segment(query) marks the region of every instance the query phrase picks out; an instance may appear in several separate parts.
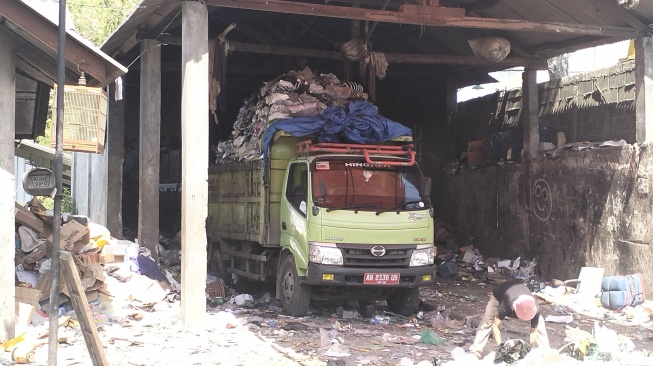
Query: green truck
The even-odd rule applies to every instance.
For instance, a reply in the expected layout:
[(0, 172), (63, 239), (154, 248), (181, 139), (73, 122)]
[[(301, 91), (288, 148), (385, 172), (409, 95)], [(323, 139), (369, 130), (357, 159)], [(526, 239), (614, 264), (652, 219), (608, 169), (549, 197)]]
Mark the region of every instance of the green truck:
[(431, 179), (423, 176), (415, 161), (415, 152), (407, 137), (375, 145), (360, 145), (329, 143), (315, 143), (306, 137), (295, 137), (279, 131), (271, 142), (268, 159), (217, 165), (209, 169), (209, 212), (207, 224), (211, 270), (219, 272), (225, 281), (235, 278), (238, 282), (257, 281), (276, 281), (276, 297), (281, 300), (285, 312), (293, 316), (303, 316), (308, 312), (310, 300), (335, 300), (339, 299), (386, 300), (390, 311), (403, 315), (413, 314), (419, 302), (419, 287), (433, 283), (435, 275), (435, 259), (433, 208), (430, 201)]

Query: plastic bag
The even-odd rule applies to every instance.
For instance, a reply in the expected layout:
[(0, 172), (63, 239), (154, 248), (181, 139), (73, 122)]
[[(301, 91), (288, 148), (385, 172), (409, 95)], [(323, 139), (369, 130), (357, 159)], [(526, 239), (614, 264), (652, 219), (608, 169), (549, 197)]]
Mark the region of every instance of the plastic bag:
[(448, 341), (444, 338), (440, 338), (434, 331), (430, 330), (425, 330), (425, 331), (421, 333), (420, 340), (420, 342), (427, 344), (434, 345), (440, 345), (444, 344)]

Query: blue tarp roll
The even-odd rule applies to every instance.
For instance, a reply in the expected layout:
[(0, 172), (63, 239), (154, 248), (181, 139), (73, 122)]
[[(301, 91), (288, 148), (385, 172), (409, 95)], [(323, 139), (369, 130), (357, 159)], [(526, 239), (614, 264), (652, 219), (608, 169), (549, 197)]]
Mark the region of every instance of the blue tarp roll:
[(347, 112), (342, 106), (328, 107), (322, 114), (309, 117), (302, 117), (280, 120), (272, 123), (267, 129), (263, 139), (264, 163), (266, 162), (268, 147), (275, 133), (280, 130), (296, 136), (316, 135), (319, 142), (334, 142), (362, 144), (386, 141), (401, 136), (412, 135), (411, 129), (399, 123), (386, 118), (379, 114), (377, 106), (365, 101), (354, 101), (349, 103)]

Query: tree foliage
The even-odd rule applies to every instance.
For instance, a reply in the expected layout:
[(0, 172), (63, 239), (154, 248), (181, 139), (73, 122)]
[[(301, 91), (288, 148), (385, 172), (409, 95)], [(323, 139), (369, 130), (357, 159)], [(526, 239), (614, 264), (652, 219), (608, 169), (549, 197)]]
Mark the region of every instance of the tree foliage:
[(67, 4), (75, 25), (76, 31), (95, 45), (100, 46), (118, 27), (123, 21), (127, 19), (141, 1), (139, 0), (69, 0)]

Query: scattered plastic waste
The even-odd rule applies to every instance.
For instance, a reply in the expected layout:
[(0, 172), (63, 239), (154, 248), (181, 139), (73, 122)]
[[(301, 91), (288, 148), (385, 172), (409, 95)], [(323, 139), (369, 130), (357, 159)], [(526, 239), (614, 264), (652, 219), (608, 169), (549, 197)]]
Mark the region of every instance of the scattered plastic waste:
[(510, 364), (522, 359), (530, 352), (530, 345), (522, 339), (511, 339), (504, 342), (500, 345), (498, 350), (495, 356), (494, 363), (503, 362)]
[(438, 336), (434, 331), (430, 330), (426, 330), (420, 334), (420, 342), (427, 344), (434, 345), (440, 345), (444, 344), (448, 341), (447, 340)]
[(390, 322), (390, 318), (377, 315), (370, 319), (370, 322), (373, 324), (379, 325), (380, 324), (389, 324)]

